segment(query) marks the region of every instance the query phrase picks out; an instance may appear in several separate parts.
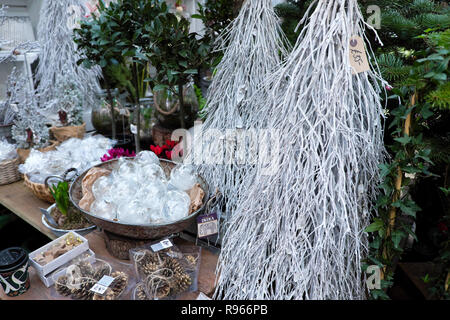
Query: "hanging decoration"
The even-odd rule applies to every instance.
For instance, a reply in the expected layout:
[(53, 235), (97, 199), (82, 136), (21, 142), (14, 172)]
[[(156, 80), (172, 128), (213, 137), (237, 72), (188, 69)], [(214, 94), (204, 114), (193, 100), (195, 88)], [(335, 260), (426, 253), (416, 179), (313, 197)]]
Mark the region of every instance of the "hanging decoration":
[[(383, 81), (373, 69), (357, 73), (350, 63), (364, 58), (363, 52), (354, 52), (354, 35), (365, 39), (365, 24), (356, 0), (319, 0), (309, 8), (305, 18), (300, 22), (304, 25), (293, 51), (281, 69), (268, 77), (267, 94), (258, 94), (256, 104), (269, 112), (260, 116), (267, 120), (267, 127), (279, 130), (282, 149), (279, 156), (278, 171), (271, 175), (263, 175), (260, 170), (247, 190), (240, 188), (241, 197), (229, 221), (222, 245), (218, 268), (219, 279), (214, 297), (222, 299), (364, 299), (366, 295), (361, 264), (367, 253), (367, 240), (364, 231), (374, 211), (374, 202), (379, 179), (378, 165), (384, 156), (383, 137), (383, 110), (379, 98)], [(269, 107), (262, 107), (266, 102)]]
[(38, 40), (41, 44), (41, 48), (39, 58), (39, 63), (36, 75), (36, 79), (39, 84), (37, 90), (39, 97), (40, 107), (46, 109), (46, 114), (55, 114), (59, 110), (54, 110), (48, 106), (55, 106), (48, 103), (58, 95), (57, 88), (58, 75), (63, 74), (72, 81), (75, 87), (82, 93), (83, 99), (83, 106), (92, 105), (95, 100), (95, 94), (99, 89), (98, 79), (101, 75), (101, 71), (100, 67), (95, 67), (88, 69), (76, 63), (80, 58), (75, 42), (73, 40), (73, 28), (77, 27), (77, 22), (86, 15), (85, 0), (45, 0), (40, 11), (40, 20), (38, 26)]
[[(256, 104), (251, 97), (255, 94), (269, 74), (276, 70), (288, 52), (287, 41), (281, 29), (279, 19), (275, 14), (270, 0), (248, 0), (244, 4), (240, 13), (237, 17), (216, 40), (218, 50), (222, 51), (224, 55), (217, 69), (210, 86), (203, 114), (206, 118), (202, 126), (200, 135), (195, 134), (193, 148), (185, 162), (194, 161), (198, 166), (199, 172), (210, 185), (210, 190), (214, 191), (218, 188), (224, 197), (223, 203), (226, 209), (222, 217), (226, 220), (233, 211), (237, 200), (239, 185), (245, 181), (251, 184), (252, 167), (238, 158), (234, 152), (236, 144), (242, 142), (239, 136), (242, 131), (253, 127), (252, 119), (264, 116), (268, 111), (266, 104)], [(228, 44), (225, 48), (222, 44)]]

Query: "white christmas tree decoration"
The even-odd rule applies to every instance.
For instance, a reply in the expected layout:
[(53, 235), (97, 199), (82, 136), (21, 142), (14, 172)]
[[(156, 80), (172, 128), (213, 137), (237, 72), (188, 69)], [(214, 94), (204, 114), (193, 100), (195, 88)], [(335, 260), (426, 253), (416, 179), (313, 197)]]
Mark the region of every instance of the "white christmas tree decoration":
[(46, 146), (49, 140), (49, 135), (48, 128), (46, 124), (47, 118), (42, 114), (42, 110), (38, 107), (34, 90), (30, 86), (28, 80), (22, 75), (17, 75), (14, 69), (11, 77), (10, 75), (10, 83), (13, 84), (9, 89), (11, 93), (11, 101), (13, 103), (16, 113), (14, 124), (12, 128), (12, 138), (16, 141), (18, 148), (38, 148)]
[(66, 74), (62, 75), (57, 75), (55, 89), (55, 97), (47, 104), (47, 109), (55, 110), (56, 114), (51, 115), (50, 119), (53, 125), (60, 126), (75, 126), (83, 124), (83, 97), (80, 91), (76, 87), (75, 85)]
[[(52, 100), (58, 95), (57, 88), (58, 75), (63, 74), (70, 78), (74, 85), (82, 94), (84, 98), (84, 105), (92, 105), (95, 100), (95, 94), (99, 88), (98, 79), (101, 75), (101, 70), (98, 66), (88, 69), (76, 63), (80, 58), (75, 42), (73, 40), (73, 29), (76, 25), (76, 21), (86, 15), (86, 8), (84, 4), (85, 0), (45, 0), (42, 5), (38, 27), (38, 40), (41, 46), (38, 69), (36, 75), (36, 79), (39, 84), (37, 90), (39, 97), (40, 107), (46, 109), (49, 103)], [(57, 110), (47, 109), (48, 114), (55, 114)]]
[(319, 0), (309, 11), (307, 20), (293, 51), (282, 68), (268, 78), (268, 94), (259, 94), (258, 103), (268, 103), (270, 112), (265, 117), (268, 127), (279, 129), (281, 150), (277, 174), (264, 176), (258, 172), (249, 189), (239, 189), (241, 196), (236, 209), (229, 221), (222, 245), (218, 269), (218, 281), (215, 297), (225, 299), (365, 299), (364, 278), (361, 263), (367, 252), (367, 239), (363, 230), (368, 225), (373, 211), (379, 177), (378, 165), (384, 156), (382, 119), (383, 109), (380, 103), (381, 79), (377, 73), (371, 70), (353, 75), (350, 63), (350, 40), (353, 35), (364, 38), (365, 24), (356, 0)]
[[(217, 39), (218, 49), (223, 51), (224, 55), (217, 69), (208, 92), (207, 101), (205, 111), (206, 119), (202, 126), (202, 132), (195, 136), (194, 151), (189, 155), (194, 157), (200, 174), (207, 180), (213, 193), (217, 188), (222, 194), (226, 210), (222, 217), (226, 219), (233, 212), (238, 195), (237, 191), (242, 182), (251, 183), (252, 171), (252, 166), (241, 161), (234, 153), (235, 143), (242, 142), (238, 135), (225, 135), (227, 129), (238, 133), (247, 129), (254, 128), (253, 119), (263, 117), (268, 111), (266, 104), (255, 104), (252, 98), (269, 74), (273, 73), (278, 67), (288, 52), (287, 41), (281, 29), (279, 19), (273, 10), (271, 0), (246, 0), (238, 16)], [(225, 142), (229, 147), (222, 151), (216, 147)], [(214, 135), (211, 140), (207, 138), (210, 132), (218, 132), (221, 136)], [(214, 159), (224, 159), (219, 163), (214, 163)], [(192, 161), (192, 157), (187, 157), (186, 162)], [(223, 47), (224, 42), (229, 45)]]

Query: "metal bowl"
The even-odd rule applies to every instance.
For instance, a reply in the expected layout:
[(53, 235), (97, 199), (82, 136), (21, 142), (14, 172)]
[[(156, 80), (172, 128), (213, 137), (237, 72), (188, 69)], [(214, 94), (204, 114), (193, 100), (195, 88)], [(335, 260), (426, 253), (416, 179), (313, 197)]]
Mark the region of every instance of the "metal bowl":
[[(42, 214), (42, 216), (41, 220), (44, 226), (51, 230), (54, 235), (58, 237), (62, 236), (67, 233), (71, 231), (75, 232), (83, 236), (94, 230), (96, 228), (96, 224), (85, 228), (79, 229), (68, 230), (60, 229), (56, 228), (50, 224), (45, 217), (45, 214)], [(49, 215), (56, 206), (56, 204), (53, 204), (53, 205), (46, 209), (48, 213)]]
[[(164, 224), (145, 224), (139, 225), (124, 223), (119, 221), (115, 221), (99, 217), (80, 208), (78, 204), (82, 197), (82, 181), (86, 174), (91, 169), (88, 169), (76, 178), (70, 186), (69, 197), (74, 206), (84, 214), (87, 219), (99, 227), (114, 234), (136, 239), (145, 240), (162, 238), (182, 231), (188, 228), (195, 223), (197, 215), (203, 211), (208, 201), (208, 197), (209, 191), (208, 186), (202, 177), (199, 177), (200, 185), (205, 193), (202, 207), (188, 216), (175, 222)], [(176, 166), (176, 162), (160, 159), (160, 164), (167, 176), (169, 176), (172, 168)], [(93, 166), (108, 169), (112, 169), (117, 160), (115, 159)]]

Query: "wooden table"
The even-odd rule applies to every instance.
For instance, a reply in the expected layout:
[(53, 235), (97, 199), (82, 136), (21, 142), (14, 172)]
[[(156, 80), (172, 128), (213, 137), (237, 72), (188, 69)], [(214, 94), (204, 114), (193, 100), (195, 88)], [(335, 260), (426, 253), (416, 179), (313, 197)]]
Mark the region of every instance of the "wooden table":
[[(23, 183), (23, 180), (9, 185), (0, 186), (0, 203), (28, 223), (51, 239), (57, 238), (53, 233), (42, 224), (41, 219), (42, 214), (38, 208), (47, 208), (49, 204), (37, 199)], [(210, 251), (206, 248), (202, 248), (200, 268), (198, 278), (198, 291), (182, 295), (179, 299), (195, 299), (201, 291), (210, 296), (214, 290), (215, 276), (215, 272), (218, 256)], [(46, 288), (36, 273), (33, 267), (29, 268), (31, 284), (30, 289), (24, 294), (15, 298), (7, 297), (1, 289), (0, 291), (0, 299), (11, 299), (15, 300), (19, 299), (34, 300), (65, 299), (55, 293), (52, 287)], [(88, 240), (90, 249), (95, 252), (98, 257), (114, 264), (128, 265), (131, 267), (130, 261), (120, 260), (111, 256), (107, 250), (105, 244), (102, 234), (98, 229), (85, 236)], [(123, 298), (126, 299), (132, 299), (132, 288), (134, 284), (132, 280), (128, 289)], [(178, 238), (174, 240), (175, 244), (194, 244)]]

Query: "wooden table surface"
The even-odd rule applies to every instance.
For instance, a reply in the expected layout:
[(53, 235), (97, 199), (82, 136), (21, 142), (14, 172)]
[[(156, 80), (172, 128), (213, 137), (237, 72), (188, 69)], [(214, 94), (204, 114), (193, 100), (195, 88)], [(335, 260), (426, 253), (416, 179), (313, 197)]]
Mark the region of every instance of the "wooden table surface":
[[(49, 204), (37, 199), (24, 184), (23, 180), (9, 185), (0, 186), (0, 203), (21, 218), (38, 230), (50, 238), (49, 240), (57, 238), (53, 233), (42, 224), (41, 219), (42, 214), (38, 208), (47, 208)], [(206, 248), (202, 248), (201, 258), (198, 280), (198, 291), (182, 295), (179, 299), (195, 299), (201, 291), (210, 296), (214, 290), (215, 276), (215, 272), (218, 256), (210, 251)], [(18, 300), (18, 299), (31, 300), (65, 299), (56, 293), (53, 287), (46, 288), (33, 268), (30, 266), (29, 271), (31, 283), (30, 289), (24, 294), (18, 297), (13, 298), (6, 296), (2, 290), (0, 290), (0, 299), (9, 299)], [(90, 249), (95, 252), (96, 256), (109, 262), (113, 265), (118, 265), (128, 270), (131, 266), (130, 261), (120, 260), (110, 255), (106, 248), (105, 242), (101, 231), (96, 230), (84, 236), (88, 239)], [(122, 299), (132, 299), (132, 292), (136, 282), (134, 273), (130, 272), (131, 274), (129, 286)], [(173, 243), (181, 245), (195, 245), (177, 237)]]

